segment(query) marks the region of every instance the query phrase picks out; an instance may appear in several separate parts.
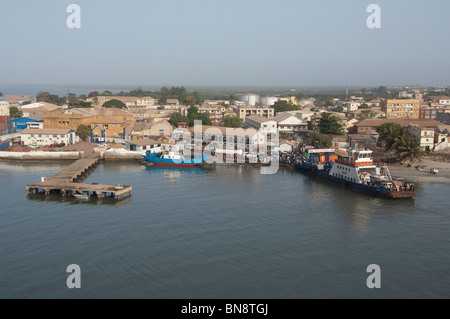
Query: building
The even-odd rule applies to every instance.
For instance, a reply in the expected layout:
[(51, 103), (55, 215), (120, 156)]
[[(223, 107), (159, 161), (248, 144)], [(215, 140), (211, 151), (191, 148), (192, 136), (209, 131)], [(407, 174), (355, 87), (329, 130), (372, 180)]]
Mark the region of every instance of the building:
[(279, 151), (282, 152), (291, 152), (296, 148), (298, 147), (298, 143), (293, 141), (285, 140), (280, 140), (279, 143)]
[[(127, 111), (117, 108), (112, 108), (95, 107), (91, 108), (76, 108), (65, 110), (57, 110), (51, 113), (44, 114), (44, 128), (67, 128), (76, 130), (80, 124), (91, 126), (92, 121), (99, 121), (106, 117), (106, 122), (114, 119), (120, 122), (125, 121), (125, 127), (126, 133), (131, 132), (132, 129), (135, 123), (135, 118), (133, 114)], [(107, 123), (98, 123), (101, 124), (109, 124)], [(120, 133), (114, 130), (113, 132)], [(111, 135), (107, 136), (111, 138)], [(116, 123), (111, 123), (112, 124), (118, 124)]]
[(154, 106), (156, 103), (157, 105), (158, 100), (151, 97), (138, 97), (135, 103), (136, 107), (141, 107)]
[(140, 139), (136, 140), (133, 140), (129, 142), (130, 146), (130, 150), (133, 151), (145, 152), (149, 151), (153, 153), (157, 153), (161, 152), (161, 144), (163, 144), (159, 141), (154, 140), (150, 139)]
[(9, 105), (10, 107), (9, 102), (3, 99), (0, 99), (0, 116), (10, 116)]
[(0, 98), (3, 99), (9, 103), (11, 107), (12, 106), (16, 106), (17, 107), (21, 105), (22, 103), (36, 100), (30, 95), (6, 95)]
[(260, 131), (265, 134), (277, 134), (278, 130), (277, 126), (277, 122), (272, 118), (273, 119), (268, 119), (268, 118), (255, 115), (251, 115), (253, 116), (247, 116), (245, 120), (245, 125)]
[(43, 118), (43, 115), (47, 113), (53, 112), (57, 110), (61, 109), (61, 107), (57, 105), (49, 103), (43, 102), (35, 102), (37, 103), (33, 103), (21, 106), (18, 109), (22, 114), (23, 117), (36, 117)]
[(450, 105), (450, 97), (445, 96), (442, 96), (438, 97), (438, 103), (441, 104), (446, 105)]
[(140, 99), (147, 99), (150, 101), (151, 98), (143, 98), (128, 96), (95, 96), (97, 97), (87, 98), (86, 100), (87, 102), (91, 102), (93, 106), (101, 106), (105, 103), (111, 100), (118, 100), (122, 102), (128, 107), (133, 107), (137, 106), (137, 101)]
[[(194, 143), (197, 141), (196, 147), (209, 145), (218, 149), (225, 149), (227, 146), (247, 152), (253, 147), (255, 148), (260, 146), (267, 145), (266, 135), (253, 128), (241, 129), (243, 128), (234, 128), (219, 126), (210, 126), (202, 125), (200, 126), (194, 126), (191, 131)], [(201, 141), (202, 145), (197, 143)]]
[(9, 115), (7, 116), (1, 116), (0, 114), (0, 135), (5, 135), (13, 133), (15, 131), (11, 122), (11, 119)]
[(295, 134), (302, 132), (307, 132), (308, 128), (308, 126), (307, 122), (302, 122), (302, 120), (296, 116), (293, 115), (289, 113), (283, 112), (281, 112), (271, 119), (277, 123), (278, 131), (278, 133)]
[(386, 118), (400, 118), (415, 119), (419, 119), (420, 104), (420, 100), (414, 99), (387, 99), (381, 104), (382, 108), (386, 115)]
[(211, 121), (213, 125), (218, 125), (223, 124), (224, 118), (224, 113), (226, 109), (226, 107), (222, 105), (203, 105), (199, 107), (198, 108), (199, 113), (207, 115), (208, 117)]
[(74, 130), (68, 129), (26, 129), (20, 132), (21, 143), (24, 147), (32, 144), (37, 145), (44, 146), (48, 146), (54, 144), (59, 144), (70, 145), (76, 143), (79, 139), (76, 135)]
[(343, 107), (344, 111), (347, 112), (353, 112), (357, 110), (358, 110), (359, 106), (360, 106), (364, 103), (360, 101), (342, 101), (337, 104), (342, 107)]
[(445, 112), (446, 110), (446, 106), (442, 105), (443, 106), (424, 106), (420, 108), (419, 115), (419, 119), (436, 119), (436, 116), (438, 112)]
[(274, 115), (274, 108), (270, 107), (258, 107), (240, 106), (242, 107), (238, 107), (238, 114), (239, 118), (243, 118), (244, 122), (247, 116), (255, 115), (264, 117), (268, 118), (272, 118)]
[(164, 119), (155, 119), (145, 123), (136, 123), (132, 133), (135, 136), (151, 136), (158, 137), (167, 136), (171, 136), (173, 129), (172, 125), (168, 121)]
[(407, 129), (408, 133), (409, 133), (418, 141), (421, 148), (426, 151), (430, 151), (434, 148), (435, 132), (436, 127), (430, 127), (414, 125), (410, 125)]
[(113, 138), (117, 138), (124, 139), (126, 135), (126, 120), (109, 117), (103, 117), (96, 120), (92, 120), (90, 123), (91, 133), (91, 137), (96, 138), (96, 137)]
[(379, 126), (386, 123), (396, 123), (400, 125), (405, 128), (411, 125), (417, 125), (421, 127), (436, 127), (442, 124), (436, 120), (430, 119), (431, 120), (409, 119), (367, 119), (355, 124), (357, 128), (357, 134), (371, 134), (372, 131), (376, 131)]
[(179, 106), (180, 104), (178, 99), (168, 99), (167, 98), (166, 105)]
[(33, 118), (23, 117), (22, 118), (16, 119), (11, 120), (11, 122), (16, 131), (20, 131), (28, 128), (39, 129), (43, 129), (43, 121), (39, 121)]

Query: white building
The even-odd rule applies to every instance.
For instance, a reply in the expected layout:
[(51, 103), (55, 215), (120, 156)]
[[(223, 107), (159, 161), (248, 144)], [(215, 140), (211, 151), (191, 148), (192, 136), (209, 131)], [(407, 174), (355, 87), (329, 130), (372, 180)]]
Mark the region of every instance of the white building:
[(136, 105), (137, 107), (141, 107), (154, 106), (156, 104), (157, 100), (151, 97), (141, 97), (136, 100)]
[(301, 106), (314, 105), (315, 99), (316, 98), (312, 98), (308, 99), (300, 99), (297, 101), (297, 105)]
[(293, 141), (283, 140), (282, 139), (279, 143), (279, 151), (282, 152), (292, 152), (297, 146), (298, 148), (298, 143)]
[(262, 116), (262, 117), (271, 118), (274, 116), (274, 108), (272, 107), (260, 107), (240, 106), (242, 107), (238, 107), (238, 116), (245, 121), (246, 117), (253, 115)]
[(440, 97), (439, 98), (439, 104), (448, 105), (450, 105), (450, 97), (442, 96)]
[(0, 116), (8, 116), (10, 115), (9, 108), (9, 104), (6, 100), (2, 99), (0, 99)]
[(358, 110), (359, 106), (363, 105), (362, 104), (362, 102), (358, 101), (343, 101), (338, 104), (343, 107), (345, 112), (352, 112)]
[(254, 115), (246, 117), (245, 122), (246, 126), (248, 126), (255, 129), (260, 131), (265, 134), (275, 134), (278, 132), (277, 127), (277, 122), (273, 119), (267, 119), (269, 118)]
[(280, 133), (289, 133), (306, 132), (308, 128), (308, 124), (306, 122), (302, 122), (302, 120), (296, 116), (286, 112), (280, 112), (282, 113), (278, 113), (278, 115), (271, 119), (277, 123), (278, 131)]
[(410, 134), (414, 137), (415, 137), (419, 144), (422, 149), (428, 151), (432, 150), (434, 148), (435, 132), (435, 128), (428, 127), (422, 127), (415, 125), (410, 125), (407, 129)]
[(22, 145), (27, 146), (33, 144), (41, 146), (48, 146), (54, 144), (59, 144), (63, 143), (66, 145), (70, 145), (76, 143), (80, 139), (76, 136), (75, 131), (68, 129), (26, 129), (20, 132), (21, 142)]

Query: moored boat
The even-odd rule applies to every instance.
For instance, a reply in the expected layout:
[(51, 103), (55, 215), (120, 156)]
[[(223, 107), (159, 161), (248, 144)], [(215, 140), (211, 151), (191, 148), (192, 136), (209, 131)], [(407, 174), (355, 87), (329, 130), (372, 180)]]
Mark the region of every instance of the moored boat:
[(339, 183), (353, 190), (371, 195), (389, 198), (412, 198), (415, 194), (415, 185), (410, 183), (406, 184), (402, 179), (393, 179), (385, 162), (374, 163), (372, 156), (372, 151), (367, 149), (353, 150), (351, 149), (347, 151), (341, 150), (336, 151), (338, 158), (333, 162), (319, 163), (315, 163), (312, 170), (313, 174)]
[(193, 167), (203, 163), (211, 156), (206, 156), (194, 154), (184, 154), (182, 147), (176, 147), (173, 145), (169, 145), (171, 146), (162, 152), (158, 153), (152, 153), (148, 152), (144, 155), (140, 155), (148, 162), (155, 166), (168, 166), (189, 167)]

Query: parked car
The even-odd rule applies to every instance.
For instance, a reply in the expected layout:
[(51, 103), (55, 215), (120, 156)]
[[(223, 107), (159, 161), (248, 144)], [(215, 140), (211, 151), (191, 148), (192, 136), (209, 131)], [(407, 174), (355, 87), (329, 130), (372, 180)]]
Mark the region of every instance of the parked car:
[(36, 144), (31, 144), (27, 147), (32, 148), (39, 148), (40, 146)]

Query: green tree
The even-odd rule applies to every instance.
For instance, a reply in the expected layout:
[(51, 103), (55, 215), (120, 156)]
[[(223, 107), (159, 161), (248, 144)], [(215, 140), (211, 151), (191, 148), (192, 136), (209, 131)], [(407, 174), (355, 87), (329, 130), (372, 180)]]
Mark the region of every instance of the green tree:
[(10, 113), (10, 117), (14, 119), (22, 117), (23, 115), (22, 111), (19, 111), (18, 108), (13, 106), (9, 108)]
[(105, 96), (113, 96), (114, 95), (111, 91), (107, 90), (106, 90), (100, 95)]
[(322, 113), (321, 117), (318, 123), (318, 126), (320, 133), (325, 134), (343, 135), (344, 134), (342, 125), (341, 124), (336, 116), (331, 115), (331, 113)]
[(174, 112), (169, 120), (169, 123), (176, 126), (177, 125), (184, 122), (187, 123), (188, 121), (188, 117), (184, 116), (177, 112), (175, 114)]
[(344, 108), (342, 106), (338, 106), (334, 108), (335, 113), (336, 112), (343, 113), (344, 112)]
[(85, 94), (81, 94), (79, 97), (79, 99), (86, 100), (87, 96)]
[(90, 138), (91, 132), (90, 128), (87, 125), (81, 124), (77, 127), (76, 133), (80, 138), (81, 140), (86, 141), (86, 140), (89, 136)]
[(102, 107), (107, 108), (118, 108), (122, 109), (127, 107), (126, 106), (122, 101), (116, 99), (112, 99), (112, 100), (105, 102), (102, 106)]
[(309, 145), (314, 145), (318, 142), (319, 147), (331, 147), (332, 145), (332, 136), (327, 134), (322, 134), (317, 132), (313, 132), (309, 134), (309, 136), (305, 139), (305, 143)]
[(93, 103), (82, 100), (77, 100), (77, 101), (73, 103), (69, 103), (68, 107), (71, 108), (88, 108), (92, 107), (92, 104)]
[(409, 135), (406, 135), (406, 137), (397, 140), (395, 147), (396, 148), (395, 152), (398, 158), (403, 162), (407, 162), (411, 164), (416, 161), (420, 160), (424, 154), (424, 151), (420, 147), (419, 143), (413, 138)]
[(92, 98), (96, 97), (100, 95), (98, 91), (93, 91), (88, 94), (88, 98)]
[(376, 112), (373, 111), (369, 109), (367, 110), (365, 110), (361, 111), (359, 118), (362, 119), (374, 118), (376, 116)]
[(364, 103), (362, 104), (357, 108), (360, 109), (369, 109), (370, 107), (368, 104)]
[(39, 102), (43, 102), (55, 104), (60, 106), (65, 104), (66, 102), (66, 98), (57, 96), (58, 95), (51, 95), (50, 93), (46, 92), (39, 92), (36, 97), (36, 101)]
[(25, 101), (21, 103), (22, 106), (25, 105), (31, 104), (31, 101)]
[(274, 109), (275, 113), (276, 114), (280, 112), (284, 112), (289, 111), (298, 110), (300, 109), (299, 106), (294, 105), (287, 102), (287, 101), (286, 101), (283, 100), (275, 102), (272, 106), (275, 110)]
[(225, 119), (224, 124), (227, 127), (236, 127), (234, 128), (242, 127), (243, 121), (243, 119), (234, 117), (230, 117)]
[(204, 114), (199, 113), (198, 107), (192, 106), (188, 109), (188, 117), (187, 115), (188, 120), (188, 122), (187, 120), (189, 126), (193, 126), (195, 124), (194, 121), (196, 120), (200, 120), (202, 121), (202, 125), (212, 125), (212, 123), (208, 116)]
[(333, 107), (334, 105), (334, 103), (330, 101), (326, 101), (324, 105), (326, 107)]
[(229, 105), (235, 105), (236, 99), (237, 101), (237, 97), (234, 95), (230, 95), (229, 98)]
[(3, 97), (3, 93), (1, 91), (0, 93), (0, 97)]
[(381, 95), (387, 94), (387, 88), (384, 86), (379, 86), (377, 90), (377, 93)]
[(396, 123), (388, 122), (390, 123), (385, 123), (381, 125), (377, 128), (377, 131), (380, 135), (379, 140), (384, 147), (385, 150), (388, 151), (394, 149), (394, 145), (398, 144), (400, 139), (406, 139), (406, 130), (400, 125)]

